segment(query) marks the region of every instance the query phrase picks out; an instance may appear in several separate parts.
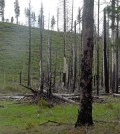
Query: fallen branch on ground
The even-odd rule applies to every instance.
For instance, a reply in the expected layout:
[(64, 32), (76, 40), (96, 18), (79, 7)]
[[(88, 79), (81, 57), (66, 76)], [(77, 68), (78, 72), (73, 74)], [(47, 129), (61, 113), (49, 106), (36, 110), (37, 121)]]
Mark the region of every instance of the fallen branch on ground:
[[(62, 96), (55, 94), (57, 93), (52, 93), (52, 95), (53, 97), (68, 103), (75, 104), (79, 104), (74, 101)], [(24, 85), (20, 85), (28, 89), (36, 96), (38, 96), (39, 93), (40, 92), (33, 89), (30, 87)], [(43, 95), (45, 93), (46, 95), (47, 91), (45, 90), (43, 90)]]
[(94, 122), (101, 123), (120, 123), (120, 121), (108, 121), (98, 120), (94, 120)]
[(30, 87), (23, 85), (21, 85), (21, 86), (26, 88), (30, 90), (35, 96), (37, 96), (39, 92), (35, 90)]
[(45, 122), (38, 125), (40, 126), (44, 125), (48, 123), (54, 123), (60, 125), (74, 125), (74, 123), (66, 123), (60, 122), (49, 120)]

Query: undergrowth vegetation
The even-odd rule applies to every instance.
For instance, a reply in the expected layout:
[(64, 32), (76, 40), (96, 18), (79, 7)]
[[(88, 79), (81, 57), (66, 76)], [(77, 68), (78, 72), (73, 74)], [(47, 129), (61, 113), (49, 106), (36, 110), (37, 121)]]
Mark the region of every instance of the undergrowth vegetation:
[[(37, 133), (46, 134), (58, 134), (56, 133), (63, 134), (69, 133), (69, 134), (73, 133), (77, 134), (81, 132), (81, 134), (84, 134), (87, 130), (87, 134), (108, 134), (106, 133), (113, 134), (119, 134), (120, 132), (119, 128), (120, 126), (120, 103), (120, 99), (111, 97), (106, 97), (107, 102), (99, 103), (94, 103), (93, 108), (93, 112), (94, 126), (90, 127), (84, 127), (76, 129), (74, 129), (74, 125), (77, 117), (78, 107), (78, 106), (68, 104), (64, 104), (56, 105), (55, 107), (49, 108), (47, 106), (47, 102), (44, 100), (40, 100), (39, 105), (33, 104), (29, 104), (29, 105), (23, 102), (22, 103), (18, 103), (18, 101), (14, 101), (10, 100), (6, 101), (0, 101), (0, 106), (4, 106), (5, 107), (0, 107), (0, 134), (6, 133), (17, 134), (23, 133), (28, 134), (26, 133), (33, 134), (39, 134)], [(50, 122), (47, 121), (52, 121)]]

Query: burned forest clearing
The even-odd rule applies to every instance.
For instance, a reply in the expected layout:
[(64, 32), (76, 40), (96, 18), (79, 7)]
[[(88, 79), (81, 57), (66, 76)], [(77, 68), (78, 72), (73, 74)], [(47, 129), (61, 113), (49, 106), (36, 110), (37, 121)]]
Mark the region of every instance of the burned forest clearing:
[[(97, 0), (97, 2), (93, 0), (85, 0), (81, 1), (75, 0), (64, 0), (44, 1), (40, 0), (39, 7), (37, 1), (31, 0), (22, 1), (17, 0), (7, 3), (9, 0), (0, 0), (0, 79), (0, 134), (120, 134), (120, 52), (120, 5), (119, 0)], [(10, 11), (8, 19), (6, 13), (9, 11), (5, 7), (12, 3), (14, 4), (14, 11), (15, 17)]]
[[(40, 133), (45, 134), (56, 134), (56, 132), (62, 134), (67, 134), (71, 133), (80, 134), (78, 133), (84, 134), (87, 130), (89, 134), (94, 134), (113, 133), (114, 131), (118, 134), (120, 133), (119, 126), (120, 128), (120, 98), (116, 97), (103, 95), (99, 97), (96, 96), (96, 91), (93, 90), (93, 94), (97, 97), (94, 97), (93, 110), (93, 118), (95, 125), (89, 128), (85, 127), (80, 128), (80, 130), (74, 128), (75, 122), (77, 117), (79, 100), (79, 94), (76, 93), (76, 98), (78, 95), (78, 100), (76, 104), (71, 104), (71, 102), (62, 101), (52, 102), (54, 107), (49, 108), (48, 106), (50, 102), (45, 100), (40, 99), (38, 103), (31, 97), (30, 99), (28, 94), (31, 94), (30, 90), (20, 86), (19, 79), (19, 74), (22, 68), (24, 73), (22, 81), (24, 84), (27, 80), (26, 73), (27, 75), (28, 49), (28, 45), (27, 27), (6, 23), (1, 23), (0, 27), (2, 28), (0, 32), (2, 37), (1, 44), (5, 44), (1, 46), (1, 54), (2, 52), (0, 63), (1, 71), (0, 76), (1, 74), (0, 80), (1, 84), (0, 107), (0, 134), (7, 133), (16, 134), (23, 133), (36, 134)], [(39, 58), (39, 30), (34, 28), (33, 27), (32, 46), (32, 73), (33, 82), (35, 79), (37, 84), (39, 74), (38, 76), (39, 70), (39, 64), (38, 66)], [(55, 59), (54, 51), (55, 52), (54, 48), (60, 47), (61, 50), (62, 48), (60, 40), (61, 38), (61, 33), (53, 32), (52, 30), (52, 35), (55, 35), (56, 38), (53, 38), (53, 59)], [(68, 91), (65, 89), (60, 89), (56, 92), (62, 93), (64, 97), (71, 95), (71, 97), (74, 97), (72, 91)], [(59, 53), (59, 56), (57, 60), (57, 70), (59, 70), (59, 65), (62, 64), (62, 49)], [(17, 95), (23, 96), (22, 99), (13, 97)], [(38, 84), (32, 86), (37, 88)], [(43, 32), (46, 36), (47, 31)], [(68, 92), (70, 93), (67, 96), (66, 93)], [(17, 39), (17, 42), (13, 41)], [(59, 46), (55, 45), (59, 43)], [(53, 66), (55, 61), (53, 60)], [(9, 97), (4, 98), (8, 95)], [(43, 42), (46, 43), (46, 40)], [(59, 76), (57, 79), (59, 80)], [(45, 48), (46, 51), (46, 45)], [(12, 97), (9, 96), (14, 96)]]

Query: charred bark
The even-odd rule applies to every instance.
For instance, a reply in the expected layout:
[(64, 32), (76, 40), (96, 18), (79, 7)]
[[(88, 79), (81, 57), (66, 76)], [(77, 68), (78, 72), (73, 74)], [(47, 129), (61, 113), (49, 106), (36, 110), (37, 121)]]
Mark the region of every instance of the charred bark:
[(78, 116), (77, 121), (75, 125), (75, 127), (77, 127), (83, 125), (91, 125), (93, 124), (92, 115), (92, 71), (93, 53), (93, 26), (94, 22), (93, 18), (94, 4), (94, 0), (84, 0), (83, 18), (83, 49), (83, 53), (81, 67), (81, 84), (80, 82), (81, 89), (80, 106), (79, 110), (78, 111)]
[(76, 34), (76, 20), (74, 24), (74, 31), (75, 29), (74, 33), (75, 31), (74, 36), (74, 40), (73, 53), (73, 93), (75, 91), (76, 85), (77, 69), (77, 47)]
[[(118, 48), (119, 50), (118, 45), (119, 41), (118, 43), (119, 35), (119, 13), (117, 11), (117, 27), (116, 40), (116, 46), (117, 44), (116, 49), (116, 93), (118, 93), (118, 67), (119, 69), (118, 62)], [(119, 1), (117, 0), (117, 9), (119, 6)]]
[(97, 84), (96, 82), (97, 88), (97, 95), (99, 95), (99, 14), (100, 4), (100, 0), (98, 0), (98, 36), (97, 49), (97, 82), (96, 80)]
[(43, 23), (44, 25), (43, 20), (43, 6), (41, 2), (41, 6), (40, 19), (40, 25), (39, 23), (40, 27), (40, 56), (39, 54), (40, 58), (40, 63), (39, 61), (40, 69), (40, 83), (39, 88), (41, 95), (43, 92), (43, 74), (44, 76), (43, 71), (43, 58), (42, 60), (43, 56), (43, 52), (42, 51), (43, 47), (42, 49), (43, 45), (43, 26), (44, 28)]
[(106, 31), (106, 9), (104, 9), (104, 78), (105, 88), (105, 92), (108, 93), (109, 93), (109, 81), (108, 70), (107, 57), (107, 44)]
[(66, 0), (64, 0), (63, 8), (64, 10), (64, 65), (63, 76), (63, 80), (64, 86), (66, 86), (67, 78), (68, 69), (67, 64), (66, 51)]

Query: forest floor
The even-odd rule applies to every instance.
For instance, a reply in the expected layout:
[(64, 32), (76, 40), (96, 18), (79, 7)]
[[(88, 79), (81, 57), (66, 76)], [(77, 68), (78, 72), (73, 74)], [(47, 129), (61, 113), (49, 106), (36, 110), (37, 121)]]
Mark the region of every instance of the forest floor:
[(93, 115), (94, 125), (90, 127), (87, 127), (87, 126), (75, 129), (74, 126), (75, 122), (76, 122), (78, 110), (78, 106), (76, 105), (64, 103), (60, 104), (54, 104), (54, 107), (50, 108), (48, 108), (48, 106), (47, 102), (43, 100), (43, 99), (38, 102), (38, 104), (32, 103), (27, 99), (15, 100), (17, 99), (0, 99), (0, 134), (120, 134), (120, 98), (111, 96), (101, 96), (104, 97), (104, 101), (96, 102), (93, 103)]

